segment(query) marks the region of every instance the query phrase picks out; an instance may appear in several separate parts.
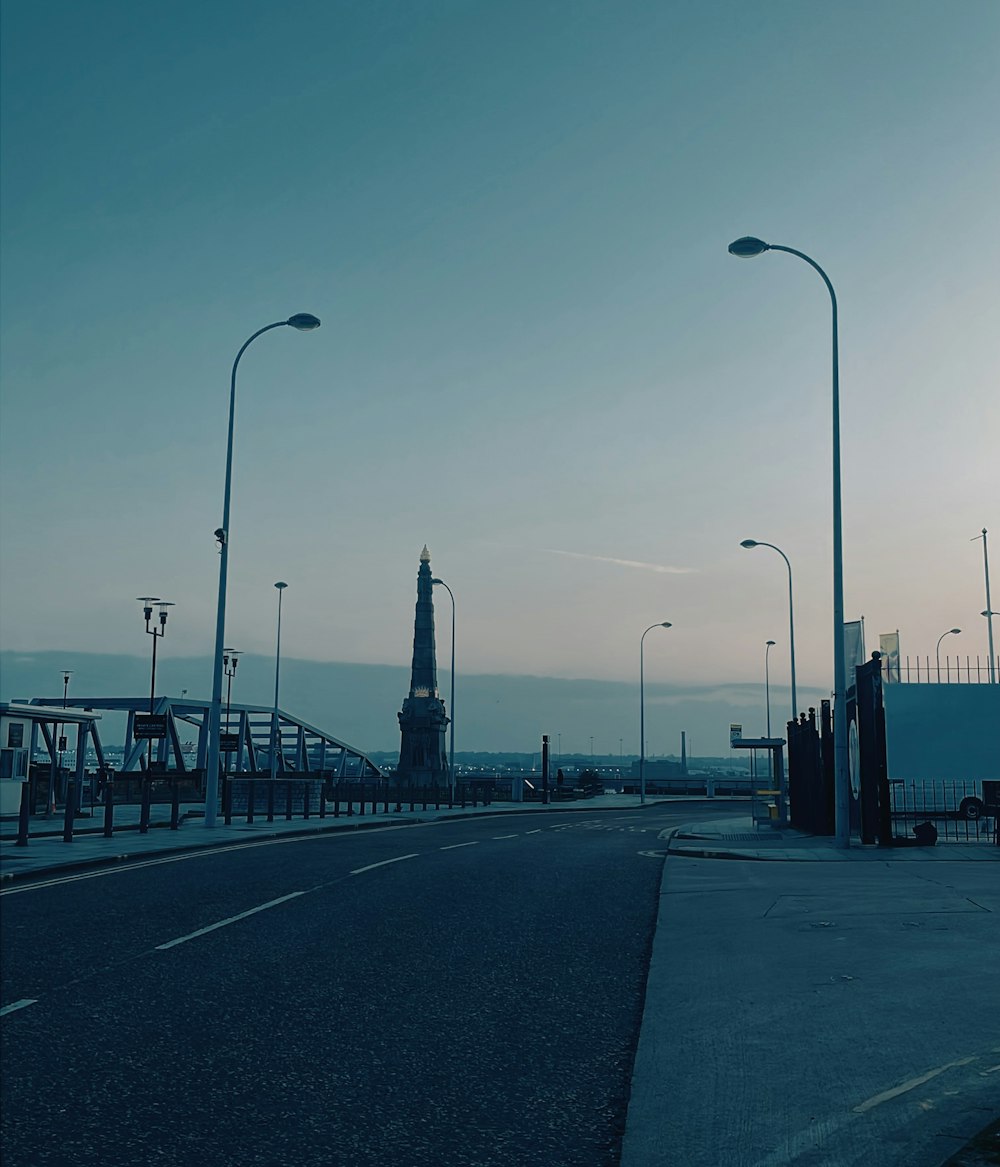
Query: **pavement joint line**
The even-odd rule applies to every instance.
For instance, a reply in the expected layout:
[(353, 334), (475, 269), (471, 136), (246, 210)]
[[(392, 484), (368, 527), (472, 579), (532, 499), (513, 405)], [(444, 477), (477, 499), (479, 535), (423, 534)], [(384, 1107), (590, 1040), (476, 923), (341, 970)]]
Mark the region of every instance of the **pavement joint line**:
[(37, 1003), (37, 999), (22, 999), (0, 1008), (0, 1017), (4, 1016)]
[(350, 875), (358, 875), (374, 869), (417, 857), (419, 857), (419, 853), (411, 853), (374, 863), (351, 871)]
[(257, 906), (248, 910), (165, 943), (155, 946), (155, 951), (163, 951), (222, 928), (263, 911), (307, 894), (307, 891), (297, 891)]
[(979, 1059), (976, 1054), (962, 1059), (956, 1060), (931, 1070), (922, 1075), (909, 1079), (898, 1086), (882, 1092), (870, 1098), (853, 1108), (854, 1113), (862, 1114), (875, 1107), (893, 1099), (922, 1085), (950, 1069), (967, 1065)]
[(478, 845), (478, 839), (477, 841), (473, 841), (439, 847), (439, 850), (443, 851), (471, 846)]

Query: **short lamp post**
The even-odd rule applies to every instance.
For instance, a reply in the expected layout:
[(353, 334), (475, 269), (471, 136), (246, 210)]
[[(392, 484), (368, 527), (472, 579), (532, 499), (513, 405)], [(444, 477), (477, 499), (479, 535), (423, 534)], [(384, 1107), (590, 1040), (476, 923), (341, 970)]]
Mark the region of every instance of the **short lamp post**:
[[(233, 681), (235, 677), (238, 665), (238, 658), (241, 654), (240, 650), (224, 649), (223, 661), (224, 673), (227, 679), (226, 718), (226, 736), (230, 738), (232, 733), (231, 722), (231, 694)], [(225, 768), (228, 773), (231, 768), (230, 750), (225, 750), (226, 758)], [(239, 768), (239, 760), (236, 767)]]
[[(776, 642), (770, 639), (766, 641), (765, 656), (765, 686), (766, 708), (766, 732), (769, 740), (771, 737), (771, 721), (769, 687), (769, 653), (770, 647), (774, 646)], [(772, 765), (772, 754), (769, 747), (768, 753), (769, 765), (769, 777), (773, 776)]]
[(217, 819), (220, 752), (220, 736), (227, 585), (232, 471), (237, 371), (241, 357), (251, 343), (262, 334), (273, 329), (288, 326), (299, 331), (311, 331), (320, 327), (320, 319), (308, 313), (298, 313), (285, 320), (277, 321), (258, 330), (249, 337), (238, 351), (232, 367), (222, 526), (215, 533), (220, 546), (220, 560), (215, 647), (214, 652), (212, 701), (208, 713), (208, 745), (206, 767), (205, 812), (205, 828), (215, 828)]
[[(63, 723), (57, 722), (54, 727), (54, 736), (53, 745), (57, 754), (56, 775), (56, 782), (62, 782), (63, 755), (65, 746), (65, 737), (63, 733)], [(62, 709), (67, 709), (68, 688), (73, 670), (64, 669), (62, 673), (63, 683), (63, 692)], [(47, 811), (54, 810), (56, 787), (52, 784), (52, 779), (50, 775), (50, 782), (51, 788), (49, 792)]]
[(847, 704), (847, 675), (844, 628), (842, 517), (838, 317), (838, 305), (832, 282), (818, 263), (805, 253), (783, 245), (770, 244), (753, 237), (742, 237), (729, 244), (729, 253), (739, 258), (751, 258), (769, 251), (783, 252), (796, 256), (813, 268), (823, 281), (830, 296), (832, 315), (832, 445), (833, 513), (832, 517), (833, 577), (834, 699), (834, 772), (836, 844), (846, 849), (850, 844), (850, 781), (848, 765)]
[(639, 760), (640, 780), (640, 802), (643, 806), (646, 800), (645, 771), (645, 754), (646, 750), (645, 741), (644, 712), (644, 641), (647, 634), (655, 628), (659, 627), (667, 629), (673, 626), (670, 622), (663, 622), (649, 626), (644, 632), (640, 640), (640, 756)]
[(450, 679), (450, 703), (449, 710), (450, 714), (449, 735), (449, 783), (452, 800), (455, 794), (456, 769), (455, 764), (455, 629), (456, 611), (455, 600), (452, 590), (446, 582), (439, 578), (432, 578), (432, 585), (443, 586), (451, 598), (451, 656)]
[[(143, 605), (143, 613), (146, 633), (153, 637), (152, 646), (151, 679), (149, 710), (150, 715), (155, 714), (155, 678), (158, 640), (164, 636), (169, 607), (176, 606), (171, 602), (148, 596), (137, 598)], [(150, 784), (154, 761), (154, 739), (151, 735), (148, 740), (148, 756), (147, 767), (142, 786), (142, 801), (139, 831), (145, 834), (148, 830), (150, 803)], [(153, 605), (158, 606), (158, 619), (153, 618)]]
[(941, 683), (940, 670), (940, 645), (945, 636), (950, 635), (957, 635), (961, 633), (961, 629), (957, 628), (953, 628), (941, 634), (936, 643), (936, 659), (937, 683)]

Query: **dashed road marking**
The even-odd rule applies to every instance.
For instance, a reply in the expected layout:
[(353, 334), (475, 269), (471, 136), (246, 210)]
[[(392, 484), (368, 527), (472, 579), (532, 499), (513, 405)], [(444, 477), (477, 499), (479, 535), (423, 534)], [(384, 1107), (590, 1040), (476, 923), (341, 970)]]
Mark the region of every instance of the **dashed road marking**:
[(440, 847), (439, 850), (443, 851), (465, 847), (476, 845), (478, 845), (478, 841), (471, 841), (462, 843), (449, 845)]
[(0, 1008), (0, 1017), (24, 1008), (36, 1003), (37, 999), (22, 999)]
[(411, 854), (399, 856), (362, 867), (351, 871), (350, 875), (358, 875), (377, 868), (417, 857), (419, 853), (411, 853)]
[(496, 841), (497, 840), (503, 840), (518, 837), (517, 834), (508, 834), (510, 835), (499, 836), (495, 836), (492, 838)]
[(524, 832), (527, 834), (541, 833), (542, 829), (543, 828), (538, 828), (530, 831)]
[(156, 950), (160, 951), (168, 949), (229, 925), (270, 908), (307, 894), (305, 891), (297, 891), (255, 907), (246, 911), (208, 926), (186, 935), (156, 946)]

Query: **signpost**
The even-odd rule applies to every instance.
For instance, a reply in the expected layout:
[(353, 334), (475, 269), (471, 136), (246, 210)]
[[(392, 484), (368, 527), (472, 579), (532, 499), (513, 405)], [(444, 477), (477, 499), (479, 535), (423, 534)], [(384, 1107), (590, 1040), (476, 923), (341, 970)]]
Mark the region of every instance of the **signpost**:
[(134, 718), (133, 736), (135, 740), (144, 739), (158, 739), (167, 737), (167, 715), (136, 714)]

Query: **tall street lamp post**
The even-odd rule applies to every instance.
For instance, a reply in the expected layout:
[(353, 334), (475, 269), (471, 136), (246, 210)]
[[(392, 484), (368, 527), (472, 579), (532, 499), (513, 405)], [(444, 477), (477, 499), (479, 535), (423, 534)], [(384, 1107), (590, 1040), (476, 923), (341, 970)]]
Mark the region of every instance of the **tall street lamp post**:
[(283, 581), (278, 581), (273, 585), (278, 592), (277, 625), (275, 671), (274, 698), (272, 718), (271, 746), (270, 755), (270, 776), (272, 781), (276, 778), (278, 753), (279, 733), (279, 687), (281, 632), (282, 602), (283, 591), (288, 587), (287, 583)]
[(843, 569), (839, 384), (838, 308), (835, 291), (829, 277), (816, 261), (801, 251), (782, 245), (771, 245), (753, 237), (742, 237), (729, 245), (728, 251), (738, 258), (752, 258), (769, 250), (786, 252), (801, 259), (814, 269), (823, 281), (830, 295), (832, 314), (832, 441), (833, 463), (833, 603), (834, 659), (834, 775), (836, 807), (836, 840), (838, 847), (850, 847), (850, 791), (847, 748), (846, 695), (847, 684), (844, 633)]
[(774, 550), (782, 557), (786, 564), (788, 576), (789, 610), (790, 671), (791, 695), (791, 720), (796, 721), (798, 714), (796, 684), (793, 601), (792, 573), (790, 563), (784, 552), (774, 544), (747, 539), (740, 543), (742, 548), (766, 547)]
[[(765, 685), (766, 707), (766, 732), (769, 740), (771, 737), (771, 721), (769, 687), (769, 648), (775, 645), (775, 641), (770, 639), (766, 641), (765, 656)], [(773, 777), (773, 771), (772, 754), (769, 748), (768, 753), (768, 767), (769, 777)]]
[(449, 737), (449, 784), (452, 798), (454, 798), (456, 773), (455, 764), (455, 648), (455, 625), (456, 611), (455, 600), (452, 590), (446, 582), (439, 578), (432, 578), (432, 585), (443, 586), (449, 595), (451, 600), (452, 621), (451, 626), (451, 657), (450, 680), (450, 714)]
[(950, 635), (955, 635), (960, 634), (961, 629), (957, 628), (953, 628), (941, 634), (936, 643), (936, 658), (937, 682), (940, 683), (940, 645), (945, 636)]
[(311, 331), (320, 327), (320, 319), (304, 312), (268, 325), (252, 334), (238, 351), (232, 367), (223, 514), (222, 525), (215, 533), (220, 546), (220, 562), (216, 633), (214, 657), (212, 702), (209, 711), (209, 737), (206, 766), (205, 827), (215, 828), (217, 816), (223, 665), (228, 564), (232, 466), (237, 371), (240, 359), (247, 348), (257, 337), (272, 329), (288, 326), (300, 331)]
[(975, 537), (974, 541), (981, 538), (983, 543), (986, 602), (986, 609), (980, 614), (987, 618), (988, 630), (989, 668), (988, 673), (991, 684), (996, 683), (996, 665), (994, 649), (992, 618), (1000, 613), (994, 612), (991, 607), (988, 558), (987, 535), (987, 529), (983, 528), (980, 536)]
[(663, 622), (649, 626), (644, 632), (640, 640), (640, 756), (639, 760), (640, 778), (640, 803), (645, 805), (645, 739), (644, 716), (644, 640), (648, 632), (658, 627), (667, 629), (673, 626), (670, 622)]

